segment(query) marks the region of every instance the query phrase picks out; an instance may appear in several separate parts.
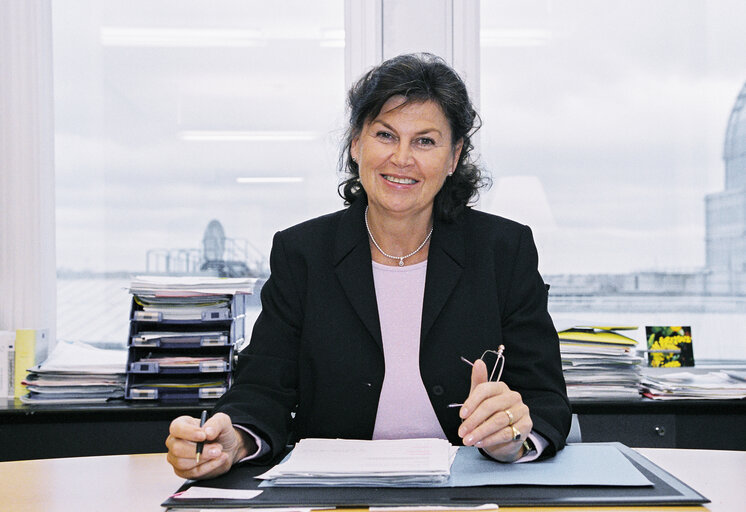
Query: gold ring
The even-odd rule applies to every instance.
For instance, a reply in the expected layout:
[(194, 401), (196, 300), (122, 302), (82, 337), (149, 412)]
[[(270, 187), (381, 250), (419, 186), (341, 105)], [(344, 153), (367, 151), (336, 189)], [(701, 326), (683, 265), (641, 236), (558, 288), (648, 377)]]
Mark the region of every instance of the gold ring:
[(512, 429), (513, 437), (513, 441), (515, 441), (520, 440), (521, 436), (521, 432), (514, 426), (512, 425), (509, 427)]
[(514, 422), (514, 418), (512, 413), (511, 413), (509, 409), (506, 409), (502, 412), (505, 412), (509, 419), (508, 426), (512, 426)]

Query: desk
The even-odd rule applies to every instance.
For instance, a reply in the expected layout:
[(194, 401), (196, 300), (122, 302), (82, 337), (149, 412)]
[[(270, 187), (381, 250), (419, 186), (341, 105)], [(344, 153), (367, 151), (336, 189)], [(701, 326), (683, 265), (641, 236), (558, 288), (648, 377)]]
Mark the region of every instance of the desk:
[[(115, 401), (97, 405), (24, 405), (18, 400), (0, 400), (0, 437), (3, 441), (0, 461), (103, 455), (113, 455), (163, 452), (170, 421), (181, 415), (199, 416), (202, 409), (211, 409), (215, 402), (193, 403), (163, 403)], [(578, 414), (583, 438), (585, 442), (605, 442), (616, 441), (634, 447), (746, 450), (746, 400), (705, 400), (666, 402), (641, 399), (614, 400), (576, 400), (572, 401), (573, 411)], [(728, 431), (728, 436), (711, 436), (712, 431)], [(109, 442), (112, 437), (118, 438), (117, 444)], [(66, 439), (65, 443), (57, 442), (61, 438)]]
[[(163, 452), (170, 422), (180, 415), (199, 416), (202, 409), (211, 409), (215, 402), (191, 403), (165, 403), (112, 401), (104, 404), (60, 405), (25, 405), (17, 400), (0, 400), (0, 462), (4, 461), (102, 455), (115, 455)], [(118, 439), (116, 443), (111, 442), (112, 438)]]
[[(163, 454), (148, 454), (0, 462), (0, 508), (17, 512), (67, 512), (71, 510), (91, 510), (156, 512), (162, 509), (158, 506), (167, 496), (178, 488), (183, 481), (174, 475)], [(729, 512), (741, 510), (746, 499), (746, 489), (743, 485), (743, 476), (746, 472), (746, 452), (702, 450), (656, 449), (637, 449), (642, 454), (713, 501), (706, 507), (607, 507), (602, 510), (627, 510), (637, 512), (652, 510)], [(526, 512), (529, 508), (501, 508), (502, 512)], [(590, 512), (590, 508), (565, 508), (557, 509), (566, 512), (576, 511)]]
[[(730, 450), (746, 450), (746, 429), (742, 428), (746, 421), (746, 400), (693, 400), (659, 401), (640, 398), (620, 400), (572, 399), (572, 411), (578, 415), (583, 442), (605, 442), (618, 441), (628, 446), (654, 448), (676, 448)], [(728, 436), (712, 436), (712, 431), (728, 432)]]

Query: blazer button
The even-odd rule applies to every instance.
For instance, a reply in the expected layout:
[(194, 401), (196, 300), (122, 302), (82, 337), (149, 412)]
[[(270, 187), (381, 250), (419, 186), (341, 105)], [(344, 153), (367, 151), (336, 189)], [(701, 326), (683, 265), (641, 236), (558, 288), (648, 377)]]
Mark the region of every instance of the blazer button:
[(433, 394), (437, 396), (439, 396), (443, 395), (444, 391), (444, 388), (440, 385), (434, 385), (431, 389)]

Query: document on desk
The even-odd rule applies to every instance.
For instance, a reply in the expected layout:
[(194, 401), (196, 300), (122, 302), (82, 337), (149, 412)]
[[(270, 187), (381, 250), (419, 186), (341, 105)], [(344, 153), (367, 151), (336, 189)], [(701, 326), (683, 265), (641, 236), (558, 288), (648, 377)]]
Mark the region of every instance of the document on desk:
[(257, 478), (284, 486), (330, 486), (365, 487), (378, 486), (407, 487), (430, 486), (446, 482), (450, 474), (450, 468), (457, 451), (446, 439), (431, 439), (362, 440), (340, 439), (304, 439), (298, 442), (288, 458)]
[[(652, 486), (651, 482), (614, 446), (598, 444), (570, 444), (554, 457), (543, 461), (521, 464), (503, 464), (486, 458), (475, 447), (460, 447), (447, 475), (431, 478), (427, 484), (424, 479), (408, 478), (403, 468), (408, 467), (409, 471), (419, 470), (429, 464), (422, 454), (404, 444), (398, 449), (386, 447), (396, 453), (370, 452), (363, 448), (357, 452), (354, 448), (340, 454), (333, 440), (326, 440), (332, 449), (303, 453), (295, 465), (292, 455), (283, 462), (257, 478), (265, 479), (259, 487), (328, 486), (365, 487), (374, 486), (401, 487), (469, 487), (499, 485), (581, 486), (626, 486), (633, 487)], [(401, 466), (402, 470), (399, 474), (390, 471), (384, 458), (391, 456), (393, 466)], [(355, 469), (354, 477), (345, 472)]]

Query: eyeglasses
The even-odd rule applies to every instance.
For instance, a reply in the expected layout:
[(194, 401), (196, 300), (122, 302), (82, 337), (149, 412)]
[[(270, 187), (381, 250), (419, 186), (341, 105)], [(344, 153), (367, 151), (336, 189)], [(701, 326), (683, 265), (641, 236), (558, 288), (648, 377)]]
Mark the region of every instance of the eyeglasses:
[[(489, 376), (489, 381), (499, 382), (502, 374), (505, 362), (504, 352), (505, 348), (504, 345), (499, 345), (497, 350), (485, 350), (479, 359), (484, 361), (486, 356), (489, 354), (495, 355), (495, 361)], [(462, 407), (463, 403), (453, 403), (448, 405), (449, 408)], [(470, 362), (469, 360), (462, 356), (461, 360), (473, 367), (475, 363)], [(495, 379), (495, 373), (497, 373), (497, 377)]]

